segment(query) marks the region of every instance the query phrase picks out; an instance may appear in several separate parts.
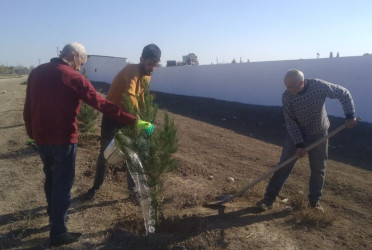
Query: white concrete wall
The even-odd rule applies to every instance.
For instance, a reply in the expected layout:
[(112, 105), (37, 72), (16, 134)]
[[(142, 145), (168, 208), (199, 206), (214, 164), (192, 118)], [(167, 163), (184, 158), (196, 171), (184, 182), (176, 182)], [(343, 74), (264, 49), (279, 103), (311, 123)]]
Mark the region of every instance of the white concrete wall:
[(114, 57), (102, 56), (88, 55), (88, 61), (83, 65), (81, 70), (86, 69), (86, 73), (89, 80), (92, 81), (105, 82), (110, 84), (116, 75), (126, 64), (126, 58)]
[[(347, 57), (316, 59), (246, 63), (211, 65), (170, 67), (158, 68), (153, 74), (151, 82), (151, 89), (157, 91), (168, 93), (192, 96), (206, 97), (229, 101), (235, 101), (241, 103), (274, 106), (281, 106), (281, 97), (284, 90), (283, 78), (288, 69), (296, 68), (304, 72), (306, 78), (317, 78), (341, 85), (349, 89), (353, 96), (356, 107), (356, 115), (362, 117), (364, 121), (372, 123), (372, 56), (360, 56), (356, 57)], [(343, 111), (340, 103), (336, 100), (328, 100), (326, 104), (328, 114), (343, 117)]]

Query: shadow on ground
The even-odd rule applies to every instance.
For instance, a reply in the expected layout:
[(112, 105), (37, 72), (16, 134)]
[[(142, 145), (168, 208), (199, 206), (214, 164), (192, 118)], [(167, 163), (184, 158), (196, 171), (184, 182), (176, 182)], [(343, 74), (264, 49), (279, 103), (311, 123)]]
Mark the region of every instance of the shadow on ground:
[[(204, 216), (175, 217), (163, 219), (158, 229), (156, 234), (145, 236), (144, 231), (143, 219), (139, 217), (137, 218), (126, 218), (116, 223), (108, 232), (106, 231), (84, 234), (79, 244), (81, 249), (89, 249), (93, 248), (109, 249), (178, 249), (170, 246), (175, 246), (179, 243), (207, 232), (213, 232), (216, 246), (227, 247), (224, 236), (226, 229), (237, 227), (247, 226), (264, 221), (268, 221), (288, 216), (291, 212), (286, 210), (270, 213), (258, 213), (257, 208), (251, 207), (236, 211), (225, 213), (223, 205), (221, 206), (214, 215)], [(29, 237), (31, 236), (50, 231), (48, 225), (41, 225), (33, 228), (15, 228), (4, 234), (0, 234), (1, 248), (44, 249), (48, 247), (48, 238), (44, 237)], [(1, 225), (18, 222), (31, 220), (46, 216), (46, 207), (44, 206), (9, 214), (3, 215), (0, 218)], [(82, 204), (76, 209), (70, 207), (69, 214), (73, 214), (80, 211), (92, 208), (109, 206), (125, 200), (113, 200), (103, 202), (98, 204), (88, 203)], [(107, 234), (105, 241), (97, 245), (89, 243), (89, 239)], [(72, 203), (80, 203), (79, 196), (72, 201)]]
[[(34, 227), (36, 228), (20, 227), (14, 226), (14, 229), (4, 234), (0, 234), (0, 249), (18, 248), (25, 249), (45, 249), (48, 245), (48, 238), (44, 237), (40, 238), (32, 238), (32, 240), (27, 240), (31, 235), (35, 235), (46, 232), (49, 232), (49, 225)], [(8, 214), (0, 215), (0, 226), (4, 226), (10, 224), (20, 222), (26, 223), (33, 220), (43, 217), (47, 217), (46, 211), (47, 207), (45, 205), (31, 209), (23, 210)], [(96, 204), (98, 203), (87, 202), (81, 201), (81, 196), (71, 199), (71, 205), (68, 214), (72, 214), (92, 208), (103, 207), (109, 207), (120, 202), (126, 201), (125, 199), (121, 200), (116, 200), (106, 201)], [(104, 234), (108, 232), (99, 232), (91, 234), (84, 234), (83, 239), (96, 237)], [(84, 244), (85, 249), (91, 249), (88, 245)]]
[[(242, 210), (225, 213), (222, 207), (217, 214), (203, 217), (199, 216), (195, 216), (180, 218), (170, 218), (163, 220), (158, 229), (155, 235), (142, 236), (130, 229), (131, 225), (134, 221), (122, 221), (116, 224), (110, 232), (109, 236), (105, 242), (100, 246), (103, 249), (121, 248), (126, 249), (186, 249), (182, 246), (176, 246), (180, 243), (189, 239), (208, 233), (209, 237), (212, 233), (214, 241), (213, 245), (223, 248), (226, 248), (228, 244), (225, 240), (225, 230), (231, 228), (248, 226), (257, 223), (285, 217), (291, 213), (286, 210), (270, 213), (257, 214), (257, 208), (251, 207)], [(201, 244), (199, 248), (204, 248)]]
[(7, 129), (15, 128), (19, 127), (23, 127), (25, 125), (23, 124), (16, 124), (18, 125), (14, 125), (8, 126), (0, 127), (0, 130)]
[(37, 155), (37, 153), (36, 148), (31, 145), (32, 146), (26, 146), (16, 150), (5, 153), (0, 154), (0, 160), (11, 159), (19, 159), (24, 158), (30, 156)]

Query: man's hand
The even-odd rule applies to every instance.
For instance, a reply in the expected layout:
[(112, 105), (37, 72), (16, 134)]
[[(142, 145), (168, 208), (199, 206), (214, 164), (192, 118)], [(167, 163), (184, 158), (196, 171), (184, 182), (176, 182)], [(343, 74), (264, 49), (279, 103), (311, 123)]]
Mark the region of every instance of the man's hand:
[(297, 157), (300, 158), (304, 157), (307, 153), (304, 148), (297, 148), (296, 153)]
[(35, 143), (35, 140), (31, 138), (30, 137), (27, 141), (27, 144), (31, 144)]
[(355, 118), (350, 118), (352, 119), (347, 119), (345, 123), (346, 127), (349, 128), (353, 128), (357, 123), (357, 119)]
[(144, 121), (140, 120), (138, 120), (137, 124), (137, 128), (138, 126), (142, 131), (146, 133), (147, 136), (151, 136), (153, 132), (154, 128), (154, 126), (149, 122)]
[(31, 146), (33, 149), (37, 151), (37, 148), (35, 140), (31, 138), (30, 137), (27, 141), (27, 145)]

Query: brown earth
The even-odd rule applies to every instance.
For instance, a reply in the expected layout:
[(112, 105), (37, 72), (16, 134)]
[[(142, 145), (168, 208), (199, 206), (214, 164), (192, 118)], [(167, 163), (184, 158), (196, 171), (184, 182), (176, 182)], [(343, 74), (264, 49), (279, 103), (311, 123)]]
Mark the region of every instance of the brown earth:
[[(218, 209), (212, 209), (202, 206), (205, 202), (214, 200), (216, 196), (236, 191), (270, 169), (278, 160), (281, 150), (280, 144), (285, 132), (280, 108), (249, 105), (219, 101), (211, 99), (179, 96), (157, 93), (157, 101), (161, 109), (158, 117), (160, 122), (163, 110), (168, 109), (175, 118), (179, 134), (179, 149), (175, 156), (179, 162), (179, 171), (164, 175), (163, 217), (155, 235), (145, 236), (142, 215), (139, 207), (128, 199), (125, 177), (126, 171), (110, 171), (102, 188), (92, 202), (82, 202), (79, 198), (93, 183), (95, 163), (99, 148), (99, 130), (94, 134), (81, 139), (78, 150), (75, 183), (72, 190), (73, 199), (69, 212), (68, 230), (83, 232), (82, 240), (60, 249), (275, 249), (369, 249), (372, 244), (372, 218), (370, 210), (372, 197), (371, 177), (372, 163), (372, 124), (361, 123), (351, 130), (345, 130), (330, 140), (330, 155), (323, 198), (324, 214), (319, 214), (300, 206), (306, 199), (309, 171), (307, 159), (299, 161), (276, 202), (273, 209), (259, 214), (254, 205), (263, 195), (268, 180), (263, 181), (240, 197)], [(45, 209), (46, 203), (44, 198), (42, 164), (36, 152), (26, 144), (27, 138), (24, 128), (22, 115), (25, 92), (24, 78), (0, 79), (0, 141), (0, 249), (45, 249), (48, 244), (48, 219)], [(342, 119), (331, 118), (332, 128), (342, 124)], [(233, 177), (235, 182), (228, 182), (226, 177)]]

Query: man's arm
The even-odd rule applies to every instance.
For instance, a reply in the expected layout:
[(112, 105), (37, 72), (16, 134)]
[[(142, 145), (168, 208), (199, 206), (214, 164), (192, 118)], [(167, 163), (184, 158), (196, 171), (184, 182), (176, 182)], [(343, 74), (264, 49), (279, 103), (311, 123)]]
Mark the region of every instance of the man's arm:
[(139, 109), (139, 106), (136, 94), (136, 90), (137, 86), (136, 80), (132, 78), (133, 79), (127, 79), (127, 80), (129, 83), (129, 87), (127, 91), (127, 93), (129, 96), (132, 102), (133, 106), (138, 113)]
[(23, 113), (23, 117), (25, 124), (26, 131), (29, 138), (33, 139), (33, 136), (31, 122), (31, 107), (30, 88), (30, 84), (29, 84), (32, 73), (32, 71), (27, 82), (26, 96), (25, 103)]
[(349, 119), (354, 118), (355, 110), (353, 99), (349, 91), (345, 88), (339, 85), (334, 84), (323, 80), (317, 80), (322, 84), (322, 88), (323, 92), (326, 96), (327, 97), (331, 99), (338, 99), (341, 104), (343, 108), (346, 119)]
[(300, 158), (306, 155), (306, 151), (303, 149), (305, 148), (304, 141), (300, 128), (296, 121), (295, 116), (291, 109), (289, 104), (285, 101), (285, 97), (283, 94), (283, 99), (282, 99), (284, 115), (286, 127), (288, 133), (290, 137), (296, 146), (297, 149), (296, 152), (297, 157)]
[(339, 85), (334, 84), (323, 80), (319, 80), (323, 87), (323, 90), (326, 96), (327, 97), (331, 99), (338, 99), (340, 102), (343, 108), (346, 119), (345, 123), (347, 128), (352, 128), (357, 122), (356, 118), (355, 117), (355, 107), (352, 96), (351, 95), (349, 91), (345, 88)]
[(125, 112), (117, 106), (99, 95), (89, 81), (82, 76), (78, 76), (72, 80), (71, 88), (74, 90), (79, 98), (92, 107), (103, 113), (104, 115), (121, 123), (127, 125), (133, 125), (137, 123), (137, 118), (130, 114)]
[(282, 102), (284, 115), (286, 128), (289, 135), (294, 143), (295, 144), (299, 146), (304, 145), (304, 141), (302, 135), (301, 130), (296, 120), (295, 114), (293, 112), (288, 102), (285, 97), (285, 95), (283, 95), (283, 97)]

